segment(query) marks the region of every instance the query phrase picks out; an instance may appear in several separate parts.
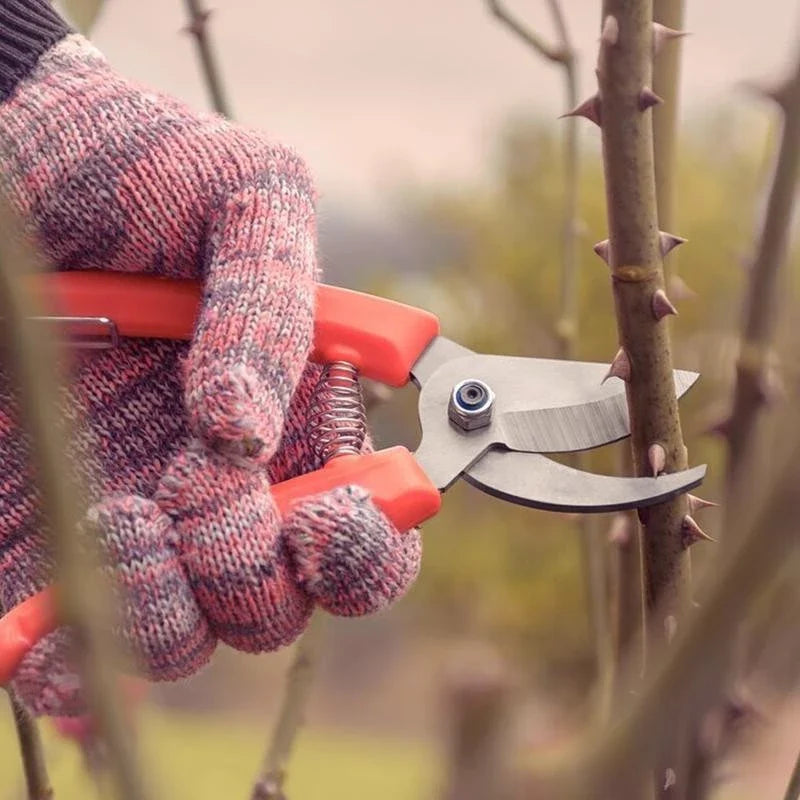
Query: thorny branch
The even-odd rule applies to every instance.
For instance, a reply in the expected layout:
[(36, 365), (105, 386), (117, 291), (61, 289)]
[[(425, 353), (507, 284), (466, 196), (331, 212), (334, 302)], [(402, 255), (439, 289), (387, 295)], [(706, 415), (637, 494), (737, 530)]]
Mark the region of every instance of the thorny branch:
[(691, 611), (670, 645), (662, 641), (643, 684), (638, 686), (630, 704), (620, 707), (613, 724), (594, 732), (585, 748), (572, 749), (546, 761), (536, 771), (552, 792), (543, 796), (584, 798), (595, 797), (634, 797), (642, 774), (668, 749), (674, 732), (695, 724), (718, 698), (718, 678), (731, 666), (740, 623), (781, 573), (781, 569), (796, 547), (795, 527), (797, 487), (800, 483), (800, 436), (787, 409), (783, 428), (788, 434), (774, 447), (777, 480), (752, 498), (752, 502), (732, 523), (731, 545), (720, 552), (714, 571), (709, 571), (697, 594), (702, 603)]
[(783, 130), (772, 184), (756, 254), (750, 271), (739, 358), (737, 366), (732, 415), (724, 427), (728, 442), (727, 508), (730, 514), (735, 514), (737, 493), (751, 453), (753, 436), (760, 410), (769, 397), (769, 347), (776, 316), (777, 292), (777, 278), (785, 256), (800, 171), (800, 49), (798, 47), (797, 60), (791, 75), (772, 95), (783, 112)]
[[(655, 183), (651, 108), (660, 101), (651, 88), (654, 35), (651, 0), (604, 0), (598, 72), (599, 92), (577, 111), (601, 126), (610, 239), (599, 250), (611, 269), (620, 347), (609, 373), (626, 382), (635, 475), (643, 476), (683, 470), (688, 466), (675, 393), (670, 339), (665, 317), (676, 312), (664, 291), (663, 258), (671, 241), (659, 235)], [(653, 618), (647, 627), (648, 639), (668, 642), (676, 633), (688, 599), (689, 579), (687, 547), (701, 533), (690, 515), (686, 496), (648, 508), (641, 516), (644, 527), (644, 578), (647, 612)], [(664, 763), (656, 769), (656, 791), (660, 795), (675, 784), (676, 753), (668, 748)]]
[(13, 715), (21, 753), (27, 791), (28, 800), (51, 800), (53, 792), (48, 773), (40, 734), (36, 720), (32, 716), (19, 699), (12, 688), (6, 688)]
[(52, 342), (35, 329), (36, 308), (19, 277), (32, 274), (38, 265), (35, 256), (23, 246), (11, 212), (4, 206), (0, 215), (0, 315), (11, 334), (2, 338), (8, 344), (3, 354), (19, 389), (24, 423), (30, 433), (32, 459), (40, 492), (43, 518), (47, 520), (57, 566), (59, 611), (64, 624), (69, 626), (75, 643), (75, 653), (89, 709), (107, 746), (110, 773), (120, 800), (142, 800), (146, 794), (129, 732), (116, 698), (114, 666), (117, 662), (115, 650), (110, 640), (112, 627), (110, 594), (93, 562), (89, 537), (78, 535), (84, 499), (69, 478), (71, 471), (64, 462), (67, 434), (55, 404), (58, 393), (55, 351)]
[(195, 39), (202, 70), (214, 110), (218, 113), (228, 118), (232, 117), (231, 108), (225, 91), (216, 57), (210, 39), (208, 31), (208, 20), (212, 12), (204, 9), (200, 0), (185, 0), (190, 19), (190, 22), (186, 29)]

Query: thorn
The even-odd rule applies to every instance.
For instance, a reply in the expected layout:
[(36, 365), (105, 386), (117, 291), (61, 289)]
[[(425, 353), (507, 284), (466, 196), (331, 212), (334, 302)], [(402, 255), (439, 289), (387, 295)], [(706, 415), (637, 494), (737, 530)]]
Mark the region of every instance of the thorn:
[(656, 105), (663, 103), (663, 99), (661, 97), (654, 93), (652, 89), (648, 87), (644, 87), (639, 93), (638, 102), (638, 109), (643, 112)]
[(612, 46), (617, 44), (619, 33), (619, 25), (615, 16), (610, 15), (605, 18), (602, 30), (601, 39), (602, 43), (608, 46)]
[(648, 460), (653, 473), (653, 477), (657, 477), (664, 470), (666, 463), (666, 452), (663, 446), (659, 443), (653, 443), (648, 450)]
[(673, 274), (668, 277), (667, 286), (670, 295), (678, 302), (686, 300), (694, 299), (697, 295), (680, 276)]
[(758, 391), (761, 402), (768, 407), (787, 399), (787, 391), (782, 376), (776, 366), (772, 365), (768, 365), (763, 371), (758, 381)]
[(667, 256), (671, 251), (681, 244), (686, 243), (687, 239), (676, 235), (661, 231), (660, 230), (659, 235), (660, 250), (662, 258)]
[(199, 38), (204, 35), (207, 25), (208, 20), (212, 13), (209, 9), (196, 14), (190, 23), (190, 24), (182, 28), (182, 32), (191, 34)]
[(663, 789), (665, 791), (676, 785), (677, 781), (675, 770), (671, 768), (667, 768), (665, 772), (665, 779)]
[(677, 632), (678, 623), (676, 617), (672, 615), (668, 615), (664, 620), (665, 635), (668, 643), (671, 643)]
[(630, 361), (624, 349), (620, 348), (616, 354), (611, 364), (608, 372), (601, 383), (605, 383), (605, 381), (612, 377), (616, 377), (627, 382), (630, 378)]
[(676, 30), (653, 21), (653, 52), (656, 56), (665, 44), (669, 41), (687, 36), (690, 32)]
[(608, 534), (608, 539), (609, 543), (617, 546), (623, 548), (628, 546), (630, 542), (632, 533), (631, 526), (631, 520), (628, 514), (618, 513), (612, 519)]
[(731, 417), (726, 417), (722, 419), (711, 423), (704, 431), (706, 435), (722, 437), (723, 438), (729, 438), (731, 429)]
[(690, 514), (686, 514), (682, 522), (681, 535), (683, 548), (687, 549), (698, 541), (703, 540), (714, 542), (716, 541), (704, 531), (700, 527)]
[(653, 295), (651, 301), (651, 307), (654, 318), (657, 322), (669, 315), (677, 315), (678, 311), (669, 299), (663, 289), (658, 289)]
[(593, 247), (593, 251), (608, 264), (610, 259), (610, 240), (606, 239), (596, 243)]
[(559, 118), (578, 116), (588, 119), (600, 127), (601, 123), (601, 103), (599, 95), (596, 94), (591, 97), (574, 108), (570, 111), (560, 116)]
[(692, 515), (706, 508), (713, 507), (719, 507), (718, 503), (700, 498), (691, 494), (687, 494), (690, 512)]

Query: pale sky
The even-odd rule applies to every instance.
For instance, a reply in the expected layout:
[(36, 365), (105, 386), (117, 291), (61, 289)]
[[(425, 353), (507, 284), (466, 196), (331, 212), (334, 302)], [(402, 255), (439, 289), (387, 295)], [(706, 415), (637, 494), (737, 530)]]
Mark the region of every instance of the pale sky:
[[(512, 110), (531, 108), (555, 118), (562, 110), (561, 81), (557, 68), (534, 56), (488, 16), (482, 0), (203, 0), (217, 9), (212, 19), (212, 33), (236, 116), (297, 147), (310, 163), (323, 195), (367, 207), (379, 202), (387, 186), (399, 180), (431, 181), (469, 178), (482, 170), (496, 129)], [(800, 39), (800, 0), (687, 0), (689, 39), (685, 40), (683, 85), (686, 114), (720, 102), (741, 79), (778, 74)], [(177, 33), (186, 20), (183, 0), (109, 0), (92, 39), (124, 74), (175, 94), (198, 106), (207, 103), (190, 37)], [(564, 9), (582, 59), (581, 83), (587, 95), (592, 84), (600, 0), (564, 0)], [(509, 3), (543, 34), (551, 32), (543, 0)], [(599, 135), (587, 126), (586, 137)]]

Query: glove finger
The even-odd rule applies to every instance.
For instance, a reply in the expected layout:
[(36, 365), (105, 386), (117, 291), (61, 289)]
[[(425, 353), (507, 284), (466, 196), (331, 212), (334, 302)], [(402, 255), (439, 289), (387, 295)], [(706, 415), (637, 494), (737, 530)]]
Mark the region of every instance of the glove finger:
[(283, 524), (283, 531), (293, 552), (299, 581), (320, 606), (331, 613), (342, 616), (360, 616), (383, 609), (404, 594), (419, 572), (421, 553), (421, 539), (418, 529), (401, 534), (371, 500), (368, 493), (359, 487), (351, 486), (337, 489), (309, 500), (293, 511)]
[(193, 674), (208, 662), (216, 646), (217, 640), (198, 604), (176, 552), (178, 536), (171, 520), (153, 501), (134, 496), (110, 498), (94, 506), (88, 515), (98, 530), (102, 553), (118, 597), (118, 611), (123, 641), (128, 645), (137, 664), (146, 677), (154, 681), (175, 680)]
[(278, 517), (265, 472), (238, 466), (212, 452), (198, 449), (180, 455), (172, 462), (156, 494), (155, 500), (173, 519), (178, 536), (180, 558), (198, 602), (216, 635), (232, 647), (249, 652), (271, 651), (290, 643), (304, 630), (313, 607), (312, 601), (294, 580), (291, 559), (280, 534)]
[(203, 300), (187, 362), (186, 403), (189, 419), (195, 433), (215, 450), (266, 463), (277, 450), (291, 397), (300, 379), (312, 344), (316, 275), (316, 232), (314, 218), (314, 193), (307, 168), (293, 152), (231, 128), (223, 145), (241, 155), (240, 168), (220, 201), (211, 207)]

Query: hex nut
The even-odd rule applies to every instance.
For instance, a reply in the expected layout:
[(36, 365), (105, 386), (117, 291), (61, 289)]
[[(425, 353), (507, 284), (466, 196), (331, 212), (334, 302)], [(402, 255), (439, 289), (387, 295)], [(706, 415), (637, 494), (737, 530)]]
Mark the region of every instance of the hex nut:
[(465, 431), (469, 431), (488, 426), (491, 421), (495, 395), (489, 386), (482, 381), (475, 379), (467, 379), (457, 384), (452, 391), (448, 408), (448, 416), (451, 422)]

